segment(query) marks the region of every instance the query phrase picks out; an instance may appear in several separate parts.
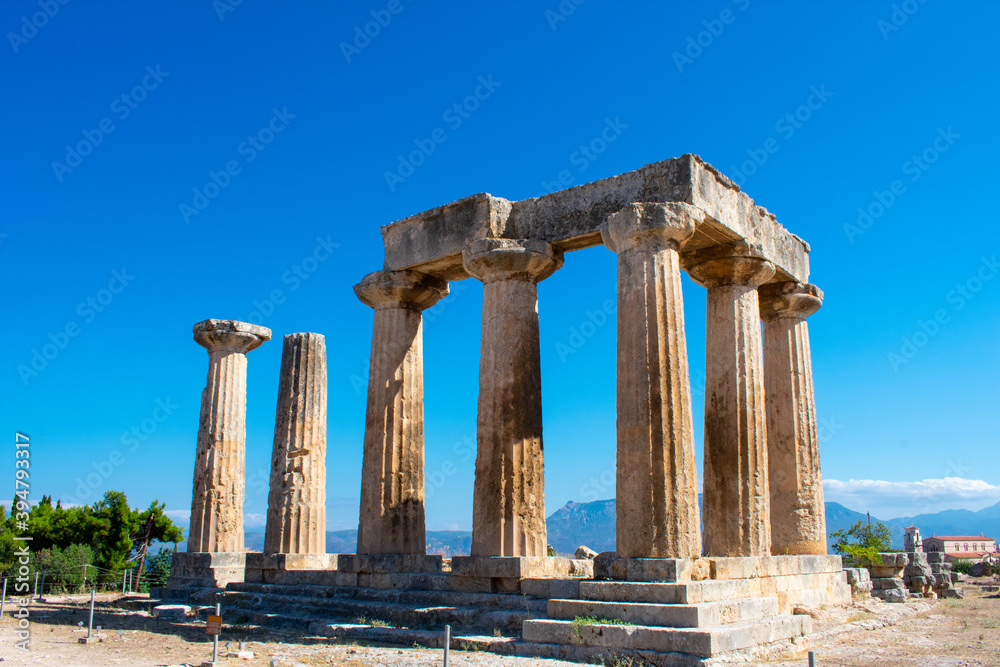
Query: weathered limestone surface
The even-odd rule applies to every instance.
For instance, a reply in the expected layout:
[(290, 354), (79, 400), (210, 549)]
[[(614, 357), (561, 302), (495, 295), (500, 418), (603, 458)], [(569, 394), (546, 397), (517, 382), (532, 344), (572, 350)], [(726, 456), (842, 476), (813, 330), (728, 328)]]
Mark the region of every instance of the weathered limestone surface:
[(603, 231), (605, 244), (618, 255), (618, 287), (617, 418), (616, 551), (620, 558), (697, 558), (701, 553), (697, 478), (678, 248), (690, 238), (706, 214), (693, 206), (679, 203), (658, 204), (644, 203), (631, 205), (612, 215)]
[(688, 256), (690, 277), (708, 289), (707, 318), (703, 501), (705, 554), (711, 556), (762, 556), (771, 554), (767, 449), (758, 287), (774, 275), (773, 265), (761, 257), (756, 249), (739, 244)]
[(327, 382), (325, 336), (314, 333), (296, 333), (285, 336), (281, 364), (264, 549), (264, 554), (325, 554), (326, 530), (326, 468)]
[(374, 309), (374, 314), (364, 446), (358, 554), (424, 554), (426, 550), (424, 508), (424, 466), (422, 312), (448, 293), (447, 280), (411, 271), (381, 271), (368, 275), (355, 289), (358, 299)]
[(682, 202), (698, 207), (708, 214), (686, 246), (690, 250), (742, 240), (757, 247), (775, 265), (778, 280), (808, 281), (808, 245), (777, 222), (773, 215), (758, 205), (727, 178), (698, 157), (690, 154), (656, 163), (617, 176), (588, 183), (536, 198), (513, 202), (484, 193), (475, 195), (420, 213), (381, 228), (386, 250), (385, 268), (393, 270), (410, 269), (458, 280), (468, 276), (462, 265), (462, 251), (469, 240), (485, 237), (543, 239), (562, 251), (569, 251), (601, 244), (600, 229), (610, 215), (635, 202)]
[(547, 243), (531, 240), (480, 239), (468, 244), (464, 257), (466, 270), (484, 283), (477, 436), (478, 445), (473, 506), (472, 556), (545, 556), (547, 547), (544, 502), (544, 475), (537, 283), (552, 274), (562, 263), (562, 256)]
[(247, 553), (235, 552), (198, 553), (190, 552), (174, 552), (172, 562), (171, 573), (167, 583), (167, 597), (180, 597), (197, 588), (224, 588), (231, 583), (244, 582)]
[(816, 286), (785, 282), (765, 285), (759, 289), (760, 309), (763, 322), (764, 372), (766, 399), (772, 554), (823, 554), (827, 552), (824, 498), (823, 493), (807, 317), (817, 311), (822, 303), (822, 293)]
[(188, 547), (188, 552), (244, 552), (243, 506), (245, 494), (246, 393), (247, 353), (271, 338), (270, 329), (238, 321), (209, 319), (195, 325), (193, 329), (194, 340), (209, 351), (209, 367), (206, 386), (203, 391), (194, 475), (192, 508)]

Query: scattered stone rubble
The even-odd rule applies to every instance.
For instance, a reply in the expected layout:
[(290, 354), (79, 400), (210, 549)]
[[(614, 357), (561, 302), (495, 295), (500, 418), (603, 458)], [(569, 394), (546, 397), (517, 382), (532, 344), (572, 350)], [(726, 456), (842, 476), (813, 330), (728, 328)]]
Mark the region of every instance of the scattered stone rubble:
[[(961, 588), (956, 588), (952, 585), (959, 582), (959, 575), (951, 571), (953, 564), (944, 562), (944, 553), (901, 552), (899, 553), (880, 553), (881, 564), (869, 566), (872, 587), (871, 595), (889, 602), (904, 602), (908, 597), (947, 598), (964, 598), (964, 593)], [(863, 587), (863, 575), (856, 574), (853, 569), (848, 571), (848, 579), (854, 593), (856, 584), (852, 580), (852, 576), (857, 580), (858, 586)]]

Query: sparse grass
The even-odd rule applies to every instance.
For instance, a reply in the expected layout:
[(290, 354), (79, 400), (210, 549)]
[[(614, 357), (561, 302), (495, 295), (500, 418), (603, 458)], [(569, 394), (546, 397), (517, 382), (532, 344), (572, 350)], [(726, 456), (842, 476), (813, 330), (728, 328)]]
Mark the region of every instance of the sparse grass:
[(576, 616), (571, 623), (574, 626), (605, 625), (629, 625), (628, 623), (619, 619), (610, 619), (594, 617)]
[(992, 618), (988, 618), (983, 621), (983, 626), (987, 628), (997, 628), (1000, 624), (997, 619)]
[(381, 619), (369, 618), (362, 616), (355, 620), (356, 623), (362, 625), (368, 625), (372, 627), (389, 628), (395, 627), (390, 623)]
[(462, 641), (461, 644), (462, 650), (468, 652), (479, 652), (478, 646), (471, 642), (467, 641)]
[(502, 633), (500, 629), (498, 628), (494, 628), (493, 632), (493, 636), (498, 638), (502, 637)]
[(605, 658), (601, 657), (601, 663), (602, 667), (641, 667), (644, 663), (635, 661), (637, 660), (632, 657), (618, 656), (613, 654), (608, 657), (609, 662), (605, 662)]
[(873, 619), (876, 618), (876, 615), (869, 612), (858, 612), (848, 617), (846, 621), (848, 623), (852, 623), (860, 621)]

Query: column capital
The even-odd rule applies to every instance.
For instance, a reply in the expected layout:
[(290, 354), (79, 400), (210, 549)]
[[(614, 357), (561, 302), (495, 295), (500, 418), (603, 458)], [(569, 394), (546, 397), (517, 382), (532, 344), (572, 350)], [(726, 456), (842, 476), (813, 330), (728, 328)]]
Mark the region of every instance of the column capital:
[(697, 227), (706, 217), (705, 212), (697, 207), (681, 202), (669, 202), (665, 203), (632, 203), (621, 210), (610, 215), (607, 222), (601, 227), (602, 239), (606, 247), (617, 253), (637, 247), (642, 247), (652, 250), (667, 248), (676, 250), (693, 235)]
[(246, 353), (255, 349), (271, 338), (272, 331), (268, 328), (234, 320), (207, 319), (194, 325), (193, 330), (194, 340), (210, 352), (225, 350), (229, 350)]
[(817, 311), (821, 307), (823, 299), (823, 292), (813, 284), (805, 284), (792, 281), (764, 285), (759, 288), (760, 312), (762, 320), (770, 320), (785, 318), (804, 320)]
[(448, 281), (440, 277), (409, 270), (392, 271), (382, 270), (367, 275), (354, 289), (356, 296), (364, 303), (373, 309), (388, 308), (403, 308), (416, 311), (421, 311), (431, 307), (449, 293)]
[(707, 288), (728, 285), (737, 285), (753, 287), (759, 287), (774, 276), (775, 268), (773, 264), (762, 256), (762, 252), (759, 246), (742, 241), (736, 243), (716, 246), (687, 253), (683, 257), (685, 268), (692, 279), (699, 284)]
[(465, 270), (484, 283), (506, 280), (520, 280), (536, 283), (548, 277), (563, 265), (563, 253), (555, 250), (551, 244), (537, 239), (484, 239), (471, 240), (463, 251), (463, 262)]

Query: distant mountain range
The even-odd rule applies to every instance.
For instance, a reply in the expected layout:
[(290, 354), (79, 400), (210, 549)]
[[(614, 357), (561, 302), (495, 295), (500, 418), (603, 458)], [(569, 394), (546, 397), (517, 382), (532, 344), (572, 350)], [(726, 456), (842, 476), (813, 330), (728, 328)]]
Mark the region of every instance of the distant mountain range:
[[(598, 552), (614, 550), (616, 511), (614, 498), (584, 503), (569, 502), (547, 518), (548, 541), (559, 554), (572, 554), (578, 546), (585, 545)], [(892, 531), (894, 548), (902, 548), (904, 529), (912, 524), (920, 528), (922, 536), (941, 535), (978, 535), (982, 533), (989, 537), (1000, 539), (1000, 502), (977, 512), (966, 510), (947, 510), (936, 513), (882, 520)], [(449, 556), (468, 555), (471, 545), (471, 531), (427, 531), (427, 553)], [(858, 521), (867, 520), (867, 515), (850, 509), (838, 503), (826, 502), (827, 534), (849, 527)], [(352, 553), (356, 550), (357, 530), (327, 532), (327, 553)], [(247, 532), (245, 541), (248, 551), (262, 551), (264, 536), (263, 532)]]

